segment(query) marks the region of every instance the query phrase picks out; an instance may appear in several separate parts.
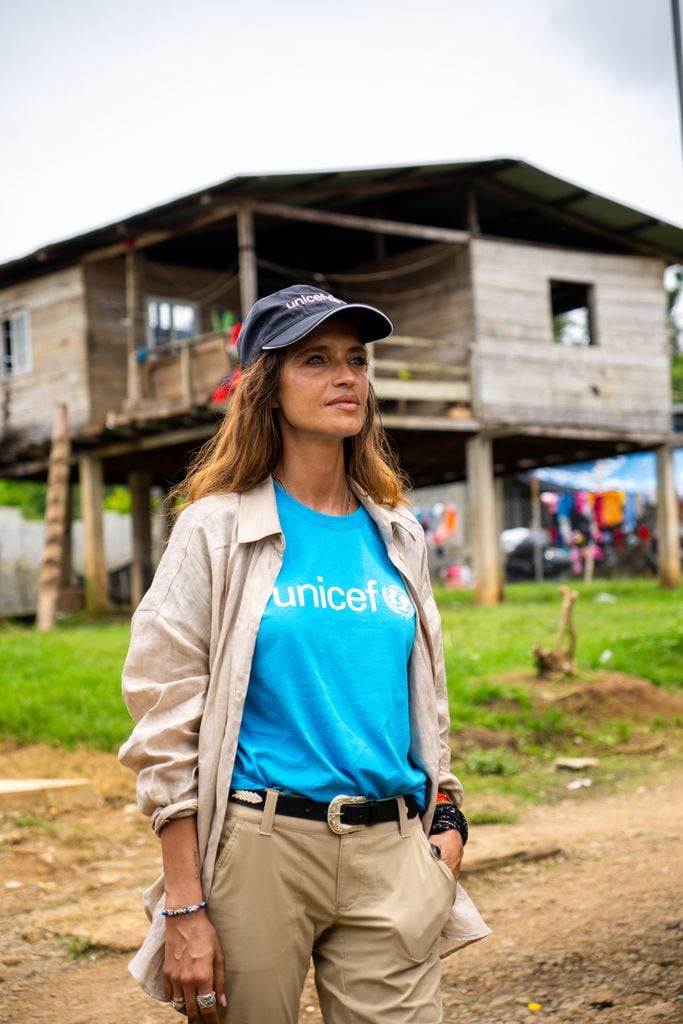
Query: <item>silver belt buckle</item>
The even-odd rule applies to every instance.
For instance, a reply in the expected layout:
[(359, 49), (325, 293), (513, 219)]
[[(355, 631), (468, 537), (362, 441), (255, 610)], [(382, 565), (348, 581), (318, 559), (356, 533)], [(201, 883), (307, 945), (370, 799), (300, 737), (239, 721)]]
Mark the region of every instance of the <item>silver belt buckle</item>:
[(336, 834), (341, 835), (357, 831), (367, 827), (363, 824), (355, 825), (349, 825), (342, 822), (341, 818), (342, 806), (346, 804), (361, 804), (367, 802), (365, 798), (361, 796), (338, 795), (331, 800), (328, 806), (327, 813), (327, 824), (331, 831)]

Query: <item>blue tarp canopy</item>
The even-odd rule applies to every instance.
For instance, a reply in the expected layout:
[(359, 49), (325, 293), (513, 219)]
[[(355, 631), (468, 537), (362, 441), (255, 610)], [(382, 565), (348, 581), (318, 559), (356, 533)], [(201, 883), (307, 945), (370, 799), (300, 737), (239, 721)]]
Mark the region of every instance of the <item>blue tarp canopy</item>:
[[(586, 462), (539, 469), (534, 471), (534, 475), (541, 482), (557, 488), (594, 492), (621, 491), (632, 494), (655, 495), (657, 488), (656, 457), (653, 452), (639, 452)], [(683, 449), (674, 452), (674, 471), (676, 488), (679, 495), (683, 495)]]

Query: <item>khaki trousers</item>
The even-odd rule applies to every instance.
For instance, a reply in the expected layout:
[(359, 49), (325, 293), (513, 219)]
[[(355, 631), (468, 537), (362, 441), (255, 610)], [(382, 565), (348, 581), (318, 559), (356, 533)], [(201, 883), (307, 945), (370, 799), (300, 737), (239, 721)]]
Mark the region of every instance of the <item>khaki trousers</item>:
[(449, 869), (432, 854), (418, 817), (409, 821), (401, 800), (402, 821), (379, 824), (339, 837), (326, 824), (274, 814), (277, 795), (271, 794), (264, 810), (229, 803), (209, 901), (209, 915), (218, 933), (225, 959), (228, 1008), (223, 1013), (222, 1024), (297, 1024), (300, 996), (312, 956), (319, 999), (325, 1024), (440, 1024), (442, 1018), (440, 990), (441, 968), (436, 943), (455, 896), (455, 882)]

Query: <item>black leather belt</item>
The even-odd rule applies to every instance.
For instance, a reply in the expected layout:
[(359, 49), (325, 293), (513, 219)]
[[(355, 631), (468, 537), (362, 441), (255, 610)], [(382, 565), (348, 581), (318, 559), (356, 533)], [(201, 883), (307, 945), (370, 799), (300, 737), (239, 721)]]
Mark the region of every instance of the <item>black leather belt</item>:
[[(328, 803), (314, 801), (307, 798), (278, 794), (276, 814), (317, 821), (326, 821), (331, 830), (337, 834), (346, 834), (374, 824), (399, 820), (399, 808), (398, 797), (381, 800), (370, 800), (357, 796), (339, 795)], [(241, 805), (263, 810), (267, 791), (239, 791), (230, 792), (230, 801)], [(408, 818), (416, 817), (420, 811), (419, 803), (411, 796), (406, 796), (405, 800)]]

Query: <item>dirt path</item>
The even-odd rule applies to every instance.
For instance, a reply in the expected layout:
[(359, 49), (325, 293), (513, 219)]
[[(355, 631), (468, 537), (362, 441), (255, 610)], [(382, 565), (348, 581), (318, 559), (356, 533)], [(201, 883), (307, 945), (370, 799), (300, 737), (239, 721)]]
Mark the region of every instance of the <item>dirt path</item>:
[[(535, 1020), (573, 1024), (683, 1021), (683, 765), (658, 761), (631, 791), (603, 796), (580, 792), (554, 806), (528, 809), (519, 823), (476, 828), (467, 856), (471, 866), (506, 852), (552, 844), (563, 853), (537, 862), (513, 864), (493, 871), (472, 872), (463, 880), (494, 930), (494, 936), (445, 960), (443, 992), (446, 1024), (512, 1024)], [(144, 997), (127, 975), (128, 950), (137, 944), (146, 924), (139, 908), (139, 891), (156, 873), (158, 846), (146, 823), (132, 806), (130, 782), (108, 755), (58, 755), (40, 748), (0, 749), (3, 776), (44, 776), (89, 774), (105, 799), (99, 808), (67, 810), (36, 805), (0, 814), (0, 1021), (10, 1024), (152, 1024), (179, 1019), (168, 1009)], [(302, 999), (301, 1021), (321, 1021), (310, 980)]]

